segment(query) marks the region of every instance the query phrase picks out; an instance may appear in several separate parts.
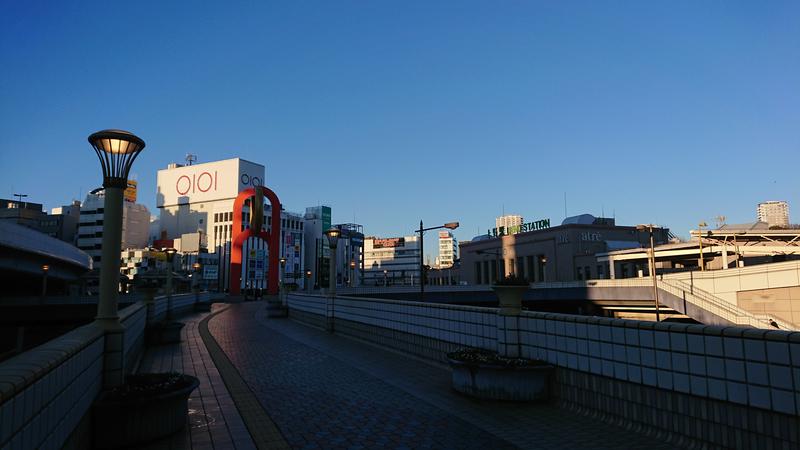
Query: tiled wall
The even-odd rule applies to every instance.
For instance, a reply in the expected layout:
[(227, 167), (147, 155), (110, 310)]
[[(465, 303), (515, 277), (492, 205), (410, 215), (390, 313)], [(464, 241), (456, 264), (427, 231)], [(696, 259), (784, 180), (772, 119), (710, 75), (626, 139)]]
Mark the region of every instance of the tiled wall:
[(0, 448), (17, 448), (21, 449), (38, 448), (60, 448), (77, 424), (89, 409), (101, 386), (102, 366), (102, 357), (104, 342), (102, 332), (92, 324), (74, 330), (49, 342), (0, 364)]
[[(102, 385), (104, 338), (101, 330), (92, 323), (72, 331), (20, 355), (0, 363), (0, 449), (15, 448), (60, 449), (78, 424), (88, 412)], [(126, 367), (130, 371), (143, 348), (143, 335), (148, 319), (147, 308), (140, 301), (120, 311), (120, 319), (125, 326), (124, 344)], [(176, 311), (183, 311), (193, 308), (196, 297), (194, 293), (175, 297), (173, 307)], [(157, 302), (163, 316), (166, 312), (166, 299)], [(200, 300), (205, 300), (206, 296), (201, 294)]]
[[(523, 357), (546, 360), (557, 367), (554, 390), (555, 400), (564, 406), (602, 416), (625, 425), (662, 433), (680, 444), (681, 440), (741, 448), (754, 448), (749, 443), (762, 442), (759, 448), (800, 448), (797, 428), (800, 409), (800, 333), (775, 330), (651, 322), (544, 313), (524, 312), (519, 316), (498, 316), (495, 308), (480, 308), (373, 299), (337, 297), (333, 303), (334, 327), (336, 332), (439, 361), (444, 361), (444, 353), (462, 345), (493, 350), (514, 346)], [(302, 319), (316, 317), (323, 324), (328, 299), (324, 297), (289, 295), (290, 317), (302, 310)]]

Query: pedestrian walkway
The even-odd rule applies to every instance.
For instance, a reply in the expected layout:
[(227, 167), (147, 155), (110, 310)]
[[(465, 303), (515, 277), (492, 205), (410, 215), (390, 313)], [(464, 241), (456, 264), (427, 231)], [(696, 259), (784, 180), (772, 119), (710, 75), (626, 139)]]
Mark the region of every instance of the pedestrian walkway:
[(231, 306), (207, 321), (209, 331), (249, 389), (248, 395), (254, 396), (284, 439), (292, 448), (470, 448), (491, 449), (514, 448), (559, 449), (668, 449), (672, 446), (638, 434), (544, 404), (480, 401), (459, 395), (450, 388), (450, 372), (445, 368), (411, 357), (321, 331), (290, 320), (266, 318), (263, 303), (245, 303)]
[(186, 324), (182, 331), (182, 343), (147, 347), (137, 372), (179, 372), (198, 377), (200, 385), (189, 397), (189, 416), (187, 428), (182, 432), (147, 446), (146, 450), (176, 450), (189, 449), (198, 450), (215, 449), (256, 449), (254, 443), (200, 335), (198, 327), (201, 322), (210, 313), (196, 313), (189, 316), (180, 317), (180, 321)]

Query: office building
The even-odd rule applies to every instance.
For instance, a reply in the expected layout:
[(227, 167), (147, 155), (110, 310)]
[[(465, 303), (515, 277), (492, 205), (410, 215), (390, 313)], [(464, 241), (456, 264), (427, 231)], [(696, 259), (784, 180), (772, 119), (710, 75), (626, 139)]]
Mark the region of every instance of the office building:
[(436, 260), (435, 268), (448, 268), (452, 267), (456, 259), (458, 259), (458, 243), (452, 232), (448, 230), (443, 230), (438, 232), (439, 240), (439, 254)]
[(757, 215), (758, 221), (767, 223), (771, 227), (788, 228), (790, 223), (789, 220), (789, 211), (788, 202), (784, 201), (768, 201), (757, 204)]
[[(98, 188), (88, 194), (80, 208), (80, 212), (78, 228), (77, 247), (91, 255), (95, 263), (100, 263), (102, 245), (105, 192), (103, 188)], [(122, 238), (120, 250), (129, 249), (140, 249), (147, 245), (149, 237), (149, 232), (150, 213), (146, 206), (132, 202), (126, 199), (123, 203)]]
[(367, 286), (392, 285), (418, 285), (420, 281), (419, 274), (420, 250), (417, 236), (405, 236), (388, 238), (368, 237), (364, 239), (364, 279), (363, 284)]
[(519, 215), (503, 215), (495, 219), (495, 228), (499, 229), (502, 228), (507, 230), (513, 227), (520, 226), (523, 222), (523, 217)]

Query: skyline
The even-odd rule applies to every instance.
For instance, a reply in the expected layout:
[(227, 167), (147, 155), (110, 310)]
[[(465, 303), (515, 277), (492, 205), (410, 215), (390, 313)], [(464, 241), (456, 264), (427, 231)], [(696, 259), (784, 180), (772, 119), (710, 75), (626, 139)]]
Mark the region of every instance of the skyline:
[(460, 242), (486, 232), (502, 212), (522, 215), (527, 221), (550, 218), (554, 225), (564, 220), (564, 194), (568, 216), (586, 213), (616, 217), (619, 224), (658, 223), (684, 238), (701, 220), (713, 225), (715, 216), (726, 215), (729, 223), (754, 222), (758, 202), (783, 199), (793, 206), (800, 204), (794, 179), (800, 157), (796, 129), (800, 113), (800, 33), (796, 28), (800, 5), (778, 1), (766, 7), (744, 3), (647, 5), (620, 4), (614, 9), (589, 3), (497, 5), (465, 2), (458, 7), (414, 3), (395, 5), (338, 4), (202, 6), (122, 5), (111, 8), (136, 25), (130, 31), (95, 19), (100, 3), (73, 5), (3, 5), (0, 20), (0, 61), (7, 70), (0, 74), (0, 137), (1, 197), (11, 198), (16, 191), (49, 209), (81, 198), (101, 183), (100, 168), (85, 137), (103, 128), (125, 128), (143, 138), (148, 145), (132, 169), (140, 185), (139, 199), (155, 214), (155, 173), (171, 162), (182, 162), (186, 153), (197, 154), (200, 162), (239, 157), (266, 165), (267, 184), (278, 193), (287, 210), (303, 212), (306, 206), (330, 204), (336, 223), (356, 221), (376, 236), (411, 235), (422, 218), (428, 226), (458, 220), (462, 226), (454, 232)]

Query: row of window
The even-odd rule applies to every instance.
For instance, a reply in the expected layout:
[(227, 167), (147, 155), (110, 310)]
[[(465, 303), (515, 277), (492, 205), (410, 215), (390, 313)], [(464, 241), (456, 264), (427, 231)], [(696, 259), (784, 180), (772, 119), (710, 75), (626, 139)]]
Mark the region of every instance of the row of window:
[[(303, 223), (302, 221), (290, 219), (289, 220), (285, 219), (281, 219), (281, 228), (289, 228), (303, 230)], [(226, 212), (222, 213), (214, 213), (214, 219), (215, 223), (226, 222), (232, 221), (233, 217), (233, 212)], [(263, 222), (271, 226), (271, 216), (264, 215)], [(244, 224), (245, 223), (249, 222), (249, 213), (243, 212), (242, 215)]]

